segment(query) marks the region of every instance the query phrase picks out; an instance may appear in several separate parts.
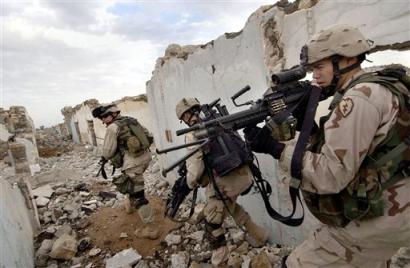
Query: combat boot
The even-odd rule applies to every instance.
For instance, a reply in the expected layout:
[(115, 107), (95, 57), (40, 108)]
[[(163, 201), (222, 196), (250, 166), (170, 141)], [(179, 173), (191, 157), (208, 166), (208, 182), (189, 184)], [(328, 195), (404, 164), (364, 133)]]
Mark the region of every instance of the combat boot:
[(247, 242), (254, 247), (261, 247), (265, 245), (268, 239), (269, 234), (267, 230), (264, 228), (259, 226), (255, 223), (249, 218), (247, 222), (244, 225), (247, 231), (246, 238)]

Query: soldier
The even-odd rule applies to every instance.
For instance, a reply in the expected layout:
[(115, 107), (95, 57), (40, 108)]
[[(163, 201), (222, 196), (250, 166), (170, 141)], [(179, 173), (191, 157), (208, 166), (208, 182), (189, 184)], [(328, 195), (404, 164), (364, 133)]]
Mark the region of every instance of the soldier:
[[(361, 68), (361, 64), (370, 48), (370, 44), (357, 28), (346, 25), (336, 25), (313, 36), (302, 50), (301, 61), (313, 74), (313, 80), (326, 94), (335, 95), (328, 116), (320, 118), (320, 131), (311, 137), (311, 142), (303, 156), (301, 190), (307, 205), (312, 214), (322, 222), (321, 226), (289, 255), (285, 263), (289, 267), (387, 267), (389, 260), (399, 248), (410, 245), (410, 161), (410, 134), (409, 91), (398, 79), (388, 78), (372, 73), (365, 73)], [(287, 142), (286, 145), (272, 139), (265, 126), (262, 130), (255, 128), (245, 129), (245, 136), (254, 151), (270, 154), (279, 161), (281, 168), (286, 171), (290, 171), (296, 141)]]
[[(222, 136), (224, 144), (231, 150), (241, 155), (241, 160), (238, 165), (230, 166), (225, 165), (230, 161), (220, 161), (224, 153), (220, 145), (217, 141), (211, 141), (209, 145), (195, 154), (186, 161), (187, 173), (187, 183), (189, 188), (193, 189), (200, 186), (207, 187), (206, 195), (207, 201), (204, 211), (205, 221), (207, 234), (213, 251), (211, 261), (214, 266), (218, 266), (227, 261), (229, 254), (224, 235), (226, 231), (222, 228), (222, 224), (225, 218), (230, 214), (238, 225), (246, 227), (248, 241), (254, 246), (259, 247), (264, 245), (268, 239), (268, 235), (267, 231), (253, 222), (249, 215), (236, 201), (237, 197), (251, 188), (252, 182), (252, 174), (250, 169), (247, 165), (249, 161), (252, 162), (252, 158), (249, 159), (250, 152), (241, 147), (244, 143), (240, 137), (235, 135), (231, 136)], [(176, 113), (178, 118), (183, 121), (189, 126), (196, 124), (201, 120), (199, 116), (200, 108), (200, 102), (195, 98), (183, 98), (176, 106)], [(188, 133), (185, 137), (185, 142), (188, 143), (196, 141), (195, 133)]]
[(122, 174), (113, 178), (113, 182), (117, 187), (120, 192), (127, 195), (125, 206), (127, 213), (131, 213), (133, 208), (136, 209), (141, 219), (145, 226), (140, 232), (141, 236), (145, 238), (155, 239), (159, 236), (157, 228), (153, 226), (154, 216), (154, 212), (147, 199), (145, 198), (143, 173), (148, 166), (151, 160), (151, 154), (149, 147), (152, 142), (152, 138), (145, 127), (144, 127), (134, 118), (120, 115), (120, 109), (114, 104), (103, 106), (99, 106), (93, 110), (93, 116), (100, 119), (107, 127), (104, 142), (102, 156), (102, 162), (110, 161), (114, 168), (121, 168)]

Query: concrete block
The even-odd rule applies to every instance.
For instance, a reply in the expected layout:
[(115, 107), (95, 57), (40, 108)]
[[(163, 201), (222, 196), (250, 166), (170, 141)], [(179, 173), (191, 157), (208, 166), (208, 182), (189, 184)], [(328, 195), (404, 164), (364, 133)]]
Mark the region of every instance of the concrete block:
[(111, 258), (107, 260), (106, 264), (106, 268), (120, 268), (127, 265), (135, 265), (138, 261), (142, 259), (142, 256), (137, 253), (133, 248), (129, 248), (118, 253)]

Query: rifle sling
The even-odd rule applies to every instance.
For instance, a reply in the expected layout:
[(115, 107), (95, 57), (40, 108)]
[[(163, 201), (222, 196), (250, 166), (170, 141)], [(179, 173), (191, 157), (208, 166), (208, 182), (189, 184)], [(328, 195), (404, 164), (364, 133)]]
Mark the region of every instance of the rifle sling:
[[(255, 166), (251, 168), (254, 180), (264, 202), (267, 211), (270, 217), (286, 225), (291, 226), (299, 226), (303, 221), (303, 216), (299, 218), (292, 218), (294, 214), (294, 210), (289, 216), (283, 216), (273, 208), (270, 203), (269, 198), (271, 190), (271, 186), (267, 181), (263, 179), (260, 172), (254, 172), (254, 168), (258, 168)], [(296, 203), (295, 205), (294, 201), (296, 201), (296, 196), (299, 201), (302, 205), (298, 191), (293, 188), (289, 187), (289, 191), (292, 198), (293, 196), (295, 200), (292, 199), (293, 208), (295, 208)], [(304, 208), (302, 204), (303, 214), (304, 216)]]
[(193, 191), (193, 196), (192, 198), (190, 212), (188, 217), (183, 219), (177, 219), (173, 217), (169, 217), (170, 219), (171, 220), (175, 222), (182, 223), (187, 222), (192, 216), (193, 215), (196, 203), (198, 188), (195, 188)]

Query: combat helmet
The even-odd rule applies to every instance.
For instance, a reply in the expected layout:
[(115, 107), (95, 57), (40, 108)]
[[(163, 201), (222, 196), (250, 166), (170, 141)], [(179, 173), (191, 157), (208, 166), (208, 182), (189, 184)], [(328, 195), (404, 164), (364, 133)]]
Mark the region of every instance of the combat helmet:
[(332, 26), (325, 30), (320, 31), (311, 38), (302, 49), (301, 58), (301, 64), (308, 65), (335, 55), (350, 57), (358, 56), (368, 52), (371, 48), (372, 41), (365, 38), (358, 28), (349, 25), (341, 24)]
[(101, 119), (102, 118), (107, 115), (114, 113), (119, 113), (120, 111), (120, 109), (114, 104), (109, 104), (107, 105), (101, 105), (93, 109), (92, 112), (93, 117)]
[(200, 106), (200, 102), (195, 98), (190, 97), (188, 98), (183, 98), (177, 103), (176, 108), (175, 108), (178, 119), (182, 120), (182, 117), (184, 113), (193, 108), (199, 108)]

